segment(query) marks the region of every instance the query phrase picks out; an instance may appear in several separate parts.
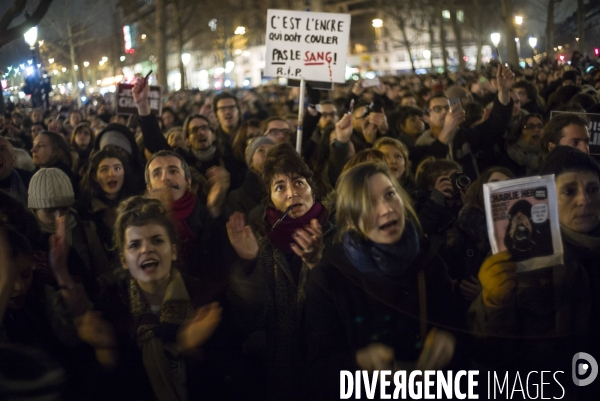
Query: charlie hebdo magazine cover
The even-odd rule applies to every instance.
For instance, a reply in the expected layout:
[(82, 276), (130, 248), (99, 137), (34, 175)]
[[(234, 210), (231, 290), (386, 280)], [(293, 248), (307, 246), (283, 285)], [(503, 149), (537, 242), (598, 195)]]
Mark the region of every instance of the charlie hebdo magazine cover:
[(507, 250), (511, 255), (513, 261), (517, 262), (517, 272), (522, 272), (563, 264), (563, 250), (559, 226), (554, 175), (529, 177), (499, 182), (488, 183), (484, 185), (484, 197), (488, 232), (493, 254)]

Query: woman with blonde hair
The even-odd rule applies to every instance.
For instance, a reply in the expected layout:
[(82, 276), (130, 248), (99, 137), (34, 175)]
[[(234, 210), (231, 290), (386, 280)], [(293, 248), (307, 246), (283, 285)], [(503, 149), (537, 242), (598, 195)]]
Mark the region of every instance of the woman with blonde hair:
[(417, 361), (426, 337), (444, 350), (444, 357), (434, 361), (423, 358), (420, 362), (429, 369), (440, 369), (448, 363), (453, 353), (453, 340), (448, 334), (427, 334), (433, 324), (456, 327), (459, 323), (455, 316), (451, 281), (434, 251), (430, 253), (427, 239), (422, 236), (418, 220), (409, 197), (397, 182), (386, 166), (379, 163), (364, 163), (351, 168), (341, 176), (337, 186), (338, 193), (336, 223), (339, 230), (339, 240), (325, 252), (320, 264), (312, 271), (306, 287), (305, 330), (308, 347), (308, 366), (310, 389), (318, 399), (332, 399), (339, 391), (339, 372), (343, 370), (392, 370), (397, 364)]

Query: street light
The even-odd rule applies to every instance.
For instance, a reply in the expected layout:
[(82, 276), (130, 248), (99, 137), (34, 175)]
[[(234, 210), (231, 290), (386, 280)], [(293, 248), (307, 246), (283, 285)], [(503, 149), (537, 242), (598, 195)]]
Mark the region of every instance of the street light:
[(181, 59), (184, 65), (186, 65), (190, 62), (191, 58), (191, 55), (188, 53), (184, 53), (181, 55)]
[(108, 60), (108, 58), (106, 57), (102, 57), (102, 60), (105, 64)]
[(125, 61), (126, 57), (127, 56), (120, 56), (120, 61), (123, 62)]
[(520, 26), (521, 24), (522, 26), (523, 21), (523, 17), (521, 16), (515, 16), (515, 23)]
[(84, 61), (83, 65), (87, 68), (89, 66), (89, 62), (88, 61)]
[(423, 57), (426, 59), (430, 59), (431, 55), (431, 51), (426, 49), (427, 50), (423, 50)]
[(502, 62), (500, 56), (498, 47), (500, 40), (500, 33), (495, 32), (490, 35), (490, 36), (493, 46), (494, 44), (494, 49), (496, 53), (498, 61)]
[(375, 35), (376, 39), (375, 41), (377, 48), (378, 51), (380, 51), (379, 46), (380, 48), (381, 40), (381, 28), (383, 27), (383, 23), (382, 19), (377, 18), (372, 20), (372, 25), (375, 29)]
[(529, 45), (533, 48), (531, 49), (535, 49), (537, 45), (537, 38), (533, 37), (530, 37), (529, 40)]
[(35, 48), (35, 44), (37, 39), (37, 28), (38, 27), (34, 26), (25, 33), (24, 36), (25, 42), (29, 45), (32, 50)]
[(234, 32), (234, 34), (239, 35), (244, 35), (245, 33), (245, 27), (241, 26), (238, 26)]
[(491, 37), (491, 40), (495, 47), (498, 47), (500, 40), (500, 33), (492, 33), (490, 37)]
[(53, 64), (54, 62), (54, 58), (49, 58), (49, 61), (48, 59), (49, 64)]

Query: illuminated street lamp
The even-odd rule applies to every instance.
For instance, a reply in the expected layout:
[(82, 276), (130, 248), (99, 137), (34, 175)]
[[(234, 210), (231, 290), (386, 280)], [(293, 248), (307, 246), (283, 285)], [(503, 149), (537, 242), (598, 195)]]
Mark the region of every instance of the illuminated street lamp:
[(533, 48), (531, 49), (535, 49), (537, 45), (537, 38), (533, 37), (530, 37), (529, 40), (529, 45)]
[(108, 57), (102, 57), (102, 60), (105, 64), (108, 60)]
[(49, 64), (53, 64), (54, 62), (54, 58), (49, 58), (49, 61), (48, 59)]
[(490, 36), (493, 46), (494, 44), (494, 49), (492, 50), (495, 50), (498, 60), (501, 62), (498, 46), (500, 41), (500, 33), (495, 32), (490, 35)]
[(520, 26), (521, 24), (522, 26), (523, 21), (523, 17), (521, 16), (515, 16), (515, 23)]
[(36, 26), (34, 26), (25, 33), (24, 36), (25, 42), (29, 45), (32, 50), (35, 48), (35, 44), (37, 39), (37, 35), (38, 31)]
[(184, 53), (181, 55), (181, 59), (184, 64), (185, 65), (186, 65), (190, 62), (191, 58), (191, 55), (188, 53)]
[(88, 61), (84, 61), (83, 65), (87, 68), (89, 66), (89, 62)]
[(426, 49), (427, 50), (423, 50), (423, 57), (426, 59), (430, 59), (431, 57), (431, 51)]
[(375, 29), (375, 35), (376, 39), (375, 42), (377, 46), (377, 50), (381, 50), (379, 49), (381, 42), (381, 28), (383, 27), (383, 23), (382, 19), (377, 18), (372, 20), (372, 25)]
[(238, 26), (234, 32), (234, 34), (239, 35), (244, 35), (246, 30), (245, 27), (241, 26)]
[(492, 33), (490, 37), (491, 37), (491, 40), (495, 47), (498, 47), (500, 40), (500, 33)]
[(127, 56), (120, 56), (120, 61), (123, 62), (125, 61), (126, 57)]

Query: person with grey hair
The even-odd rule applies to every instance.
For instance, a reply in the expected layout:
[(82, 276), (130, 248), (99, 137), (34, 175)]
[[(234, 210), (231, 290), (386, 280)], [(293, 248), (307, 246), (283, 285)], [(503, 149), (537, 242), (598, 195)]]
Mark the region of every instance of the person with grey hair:
[(25, 204), (27, 201), (27, 190), (32, 174), (28, 171), (18, 168), (16, 152), (12, 144), (5, 137), (0, 137), (0, 190), (3, 190), (10, 194)]
[(222, 244), (226, 243), (225, 222), (222, 211), (227, 191), (229, 187), (229, 175), (223, 167), (214, 167), (210, 170), (209, 191), (206, 205), (202, 204), (197, 197), (191, 190), (192, 178), (190, 169), (186, 161), (179, 153), (168, 150), (164, 150), (153, 154), (147, 162), (144, 175), (149, 196), (160, 200), (167, 209), (171, 211), (172, 218), (176, 223), (177, 232), (180, 243), (179, 255), (182, 261), (182, 272), (195, 277), (206, 277), (217, 280), (227, 280), (227, 269), (223, 269)]

